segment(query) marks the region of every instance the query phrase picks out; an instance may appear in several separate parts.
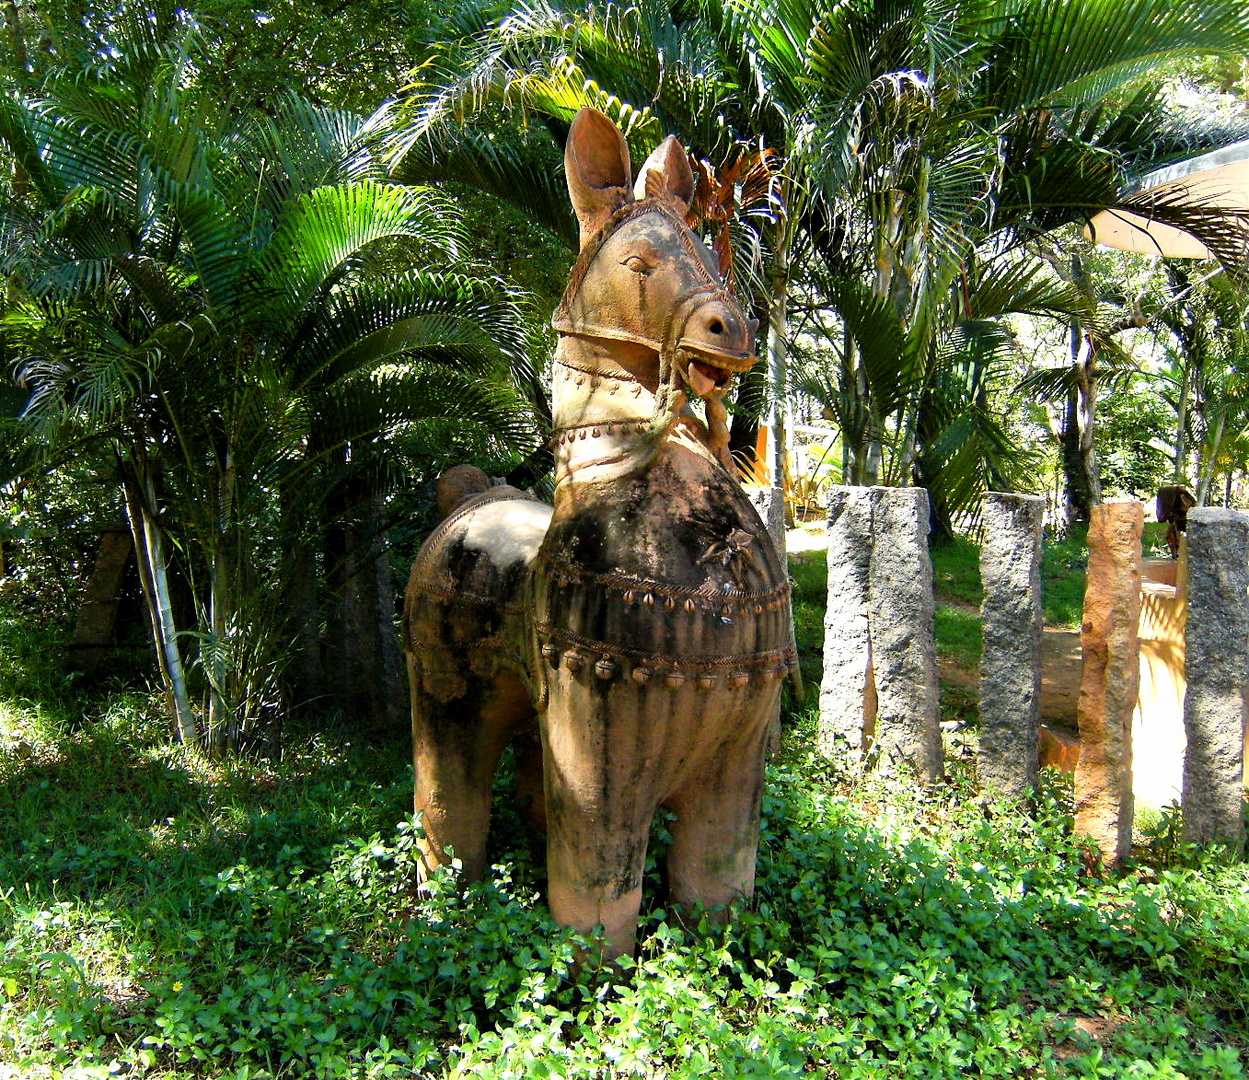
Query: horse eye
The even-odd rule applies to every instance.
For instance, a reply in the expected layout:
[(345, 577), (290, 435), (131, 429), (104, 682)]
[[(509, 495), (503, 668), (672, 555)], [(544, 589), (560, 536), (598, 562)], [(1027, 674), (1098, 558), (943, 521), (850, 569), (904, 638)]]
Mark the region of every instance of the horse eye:
[(630, 271), (644, 276), (650, 273), (654, 268), (646, 259), (636, 254), (631, 254), (622, 260), (622, 264), (627, 267)]

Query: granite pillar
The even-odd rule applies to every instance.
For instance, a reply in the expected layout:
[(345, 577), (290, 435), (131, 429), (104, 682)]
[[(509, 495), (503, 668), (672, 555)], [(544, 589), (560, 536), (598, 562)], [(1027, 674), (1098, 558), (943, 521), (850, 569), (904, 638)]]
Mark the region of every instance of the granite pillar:
[(825, 615), (824, 659), (817, 741), (822, 754), (855, 770), (860, 770), (876, 711), (868, 617), (868, 571), (872, 547), (872, 492), (877, 489), (857, 487), (833, 487), (828, 497), (827, 600)]
[(828, 605), (826, 613), (825, 670), (821, 693), (819, 744), (826, 754), (884, 775), (909, 774), (927, 783), (943, 774), (933, 620), (932, 570), (927, 547), (929, 510), (926, 490), (914, 488), (838, 488), (829, 497)]
[(984, 499), (982, 517), (985, 533), (981, 553), (983, 647), (980, 668), (980, 731), (978, 769), (981, 785), (1008, 796), (1021, 798), (1036, 789), (1038, 764), (1037, 746), (1040, 721), (1042, 614), (1040, 568), (1045, 499), (1037, 496), (989, 492)]
[(765, 526), (783, 563), (786, 556), (786, 511), (783, 491), (780, 487), (764, 486), (748, 486), (744, 489), (749, 500)]
[(1240, 851), (1245, 843), (1243, 806), (1246, 717), (1246, 681), (1249, 676), (1249, 517), (1234, 511), (1209, 507), (1188, 511), (1188, 616), (1185, 634), (1187, 687), (1184, 699), (1184, 725), (1187, 742), (1183, 771), (1182, 820), (1185, 839), (1197, 843), (1222, 842)]

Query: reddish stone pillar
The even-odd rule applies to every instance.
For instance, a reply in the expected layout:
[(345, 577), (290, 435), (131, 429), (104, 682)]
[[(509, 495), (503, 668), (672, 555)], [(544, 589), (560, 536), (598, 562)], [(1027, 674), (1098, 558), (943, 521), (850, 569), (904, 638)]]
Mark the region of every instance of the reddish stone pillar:
[(1139, 684), (1139, 651), (1138, 626), (1140, 609), (1143, 503), (1106, 503), (1093, 508), (1088, 537), (1089, 555), (1082, 632), (1083, 672), (1078, 709), (1081, 751), (1075, 779), (1076, 833), (1094, 838), (1103, 866), (1119, 866), (1130, 851), (1134, 807), (1132, 789), (1132, 725)]

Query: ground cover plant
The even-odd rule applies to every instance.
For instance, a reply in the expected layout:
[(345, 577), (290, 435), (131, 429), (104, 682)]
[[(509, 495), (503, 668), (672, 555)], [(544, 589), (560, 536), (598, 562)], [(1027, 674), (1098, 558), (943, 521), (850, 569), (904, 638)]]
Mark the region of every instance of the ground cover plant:
[[(572, 975), (574, 940), (545, 914), (541, 864), (507, 798), (498, 799), (493, 873), (462, 896), (445, 877), (418, 903), (412, 893), (411, 776), (404, 733), (358, 742), (290, 732), (281, 758), (212, 761), (174, 744), (149, 692), (117, 677), (88, 687), (60, 664), (63, 627), (39, 625), (10, 601), (0, 625), (0, 1077), (707, 1077), (1021, 1077), (1244, 1078), (1249, 1054), (1249, 866), (1183, 846), (1168, 816), (1142, 841), (1126, 876), (1087, 878), (1071, 825), (1070, 791), (1054, 776), (1028, 812), (981, 799), (966, 768), (954, 762), (948, 784), (924, 794), (902, 786), (851, 786), (811, 751), (814, 706), (790, 708), (783, 754), (770, 770), (756, 896), (730, 927), (681, 927), (665, 909), (662, 872), (651, 862), (639, 957), (616, 972)], [(819, 561), (797, 572), (800, 603), (818, 604)], [(814, 653), (815, 618), (799, 619), (804, 657)]]

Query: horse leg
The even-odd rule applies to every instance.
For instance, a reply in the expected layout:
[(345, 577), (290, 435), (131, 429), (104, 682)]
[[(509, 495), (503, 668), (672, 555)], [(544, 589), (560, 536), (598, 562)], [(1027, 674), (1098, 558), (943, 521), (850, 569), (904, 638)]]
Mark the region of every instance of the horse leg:
[(727, 906), (738, 897), (748, 897), (753, 891), (764, 768), (763, 763), (772, 704), (769, 696), (765, 708), (756, 703), (737, 734), (717, 747), (703, 768), (664, 802), (676, 814), (676, 820), (670, 825), (673, 841), (667, 857), (669, 886), (674, 904), (688, 911), (699, 903), (720, 919), (727, 918)]
[(410, 669), (412, 690), (416, 812), (421, 816), (424, 836), (419, 842), (422, 877), (428, 877), (436, 867), (449, 863), (452, 855), (461, 862), (465, 881), (478, 880), (485, 874), (493, 776), (503, 749), (523, 725), (531, 723), (534, 713), (526, 688), (515, 673), (504, 669), (487, 679), (467, 680), (461, 695), (448, 698), (428, 691), (417, 668)]
[(553, 684), (542, 727), (547, 826), (548, 904), (557, 922), (589, 935), (602, 926), (600, 961), (632, 953), (641, 898), (646, 849), (657, 800), (633, 752), (645, 730), (635, 696), (627, 691), (599, 692), (578, 684), (561, 671)]

